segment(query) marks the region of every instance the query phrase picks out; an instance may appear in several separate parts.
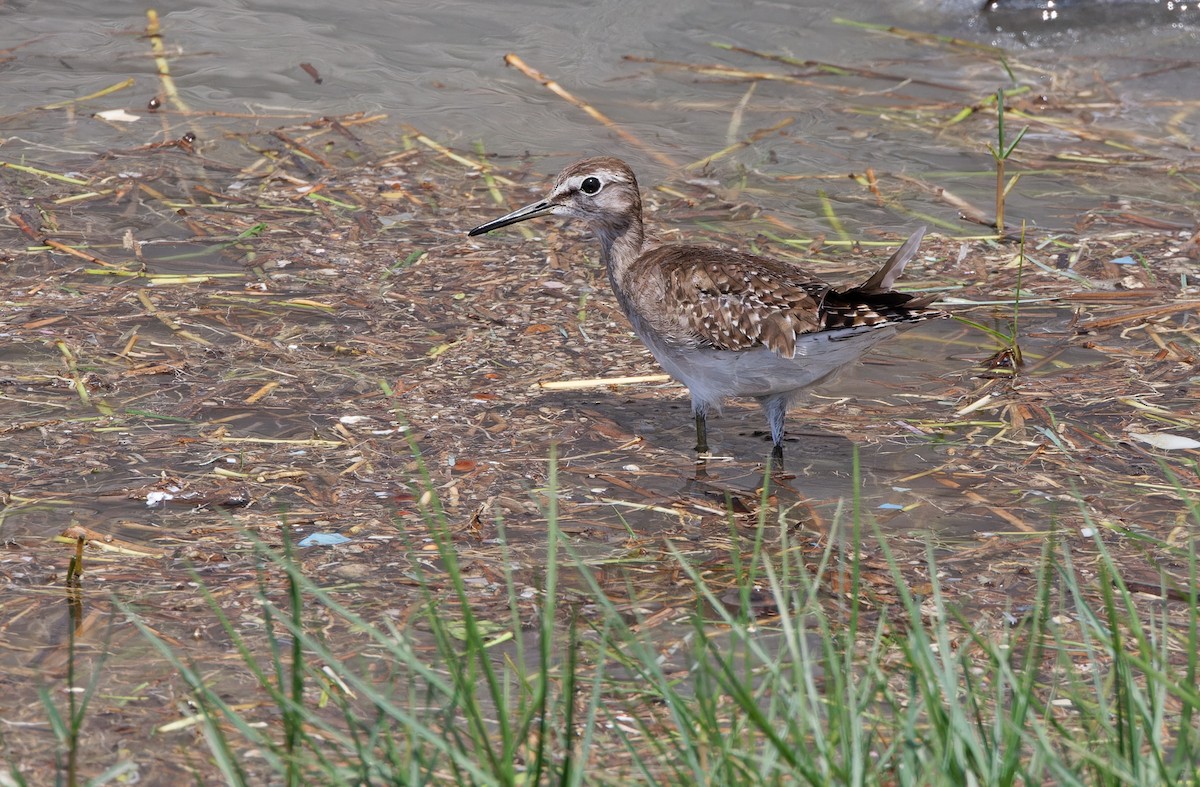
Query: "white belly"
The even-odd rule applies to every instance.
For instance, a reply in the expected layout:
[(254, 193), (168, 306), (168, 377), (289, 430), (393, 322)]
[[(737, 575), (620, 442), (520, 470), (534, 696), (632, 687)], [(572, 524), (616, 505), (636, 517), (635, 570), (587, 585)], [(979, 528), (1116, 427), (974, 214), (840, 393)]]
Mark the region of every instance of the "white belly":
[(862, 328), (810, 334), (797, 338), (795, 358), (786, 358), (764, 347), (746, 351), (727, 351), (698, 347), (683, 347), (666, 343), (654, 330), (638, 332), (643, 341), (668, 374), (688, 388), (694, 400), (706, 408), (718, 408), (722, 400), (729, 397), (765, 397), (795, 393), (826, 378), (855, 361), (877, 343), (896, 335), (897, 326)]

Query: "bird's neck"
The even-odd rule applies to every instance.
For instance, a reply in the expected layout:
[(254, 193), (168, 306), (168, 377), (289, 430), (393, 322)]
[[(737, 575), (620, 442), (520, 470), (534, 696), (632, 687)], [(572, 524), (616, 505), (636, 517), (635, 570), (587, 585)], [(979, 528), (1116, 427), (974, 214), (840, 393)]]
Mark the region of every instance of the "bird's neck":
[(638, 210), (615, 220), (593, 227), (601, 245), (601, 258), (606, 268), (612, 285), (623, 305), (628, 282), (627, 275), (634, 263), (643, 252), (645, 241), (643, 225), (638, 204)]

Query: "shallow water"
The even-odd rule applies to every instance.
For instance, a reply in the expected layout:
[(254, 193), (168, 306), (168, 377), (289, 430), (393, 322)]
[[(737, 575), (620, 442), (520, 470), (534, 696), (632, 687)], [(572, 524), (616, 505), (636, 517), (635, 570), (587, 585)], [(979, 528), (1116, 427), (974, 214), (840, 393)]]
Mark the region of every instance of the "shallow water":
[[(846, 544), (853, 499), (888, 533), (907, 579), (920, 586), (926, 545), (945, 557), (943, 590), (966, 609), (1017, 610), (1030, 599), (1042, 536), (1054, 530), (1084, 557), (1092, 547), (1080, 524), (1156, 534), (1188, 518), (1173, 482), (1195, 492), (1194, 463), (1129, 442), (1127, 430), (1195, 432), (1194, 318), (1181, 311), (1078, 333), (1087, 318), (1195, 297), (1200, 272), (1181, 248), (1197, 213), (1197, 24), (1108, 8), (1045, 25), (1017, 16), (978, 18), (974, 2), (836, 3), (604, 2), (585, 7), (545, 3), (247, 3), (213, 0), (162, 13), (164, 43), (186, 110), (144, 110), (161, 89), (144, 35), (144, 3), (0, 2), (0, 161), (105, 179), (82, 187), (0, 167), (8, 215), (0, 217), (5, 310), (0, 316), (0, 686), (15, 697), (3, 720), (33, 732), (5, 739), (18, 761), (50, 763), (53, 743), (36, 689), (64, 677), (71, 642), (104, 679), (84, 735), (95, 773), (114, 758), (137, 760), (145, 783), (177, 783), (200, 742), (185, 732), (159, 733), (154, 753), (111, 744), (178, 718), (185, 690), (112, 602), (129, 603), (230, 696), (246, 695), (247, 673), (196, 583), (254, 640), (262, 625), (254, 588), (285, 594), (252, 542), (335, 533), (348, 543), (296, 551), (302, 571), (370, 620), (408, 621), (422, 594), (411, 579), (422, 571), (440, 581), (425, 492), (435, 493), (479, 613), (506, 626), (510, 612), (497, 567), (513, 570), (523, 619), (534, 621), (553, 491), (559, 524), (604, 591), (640, 610), (691, 609), (695, 587), (680, 578), (677, 554), (733, 588), (732, 566), (765, 521), (768, 552), (785, 527), (794, 545)], [(1013, 318), (1013, 250), (958, 214), (964, 201), (986, 211), (992, 192), (992, 110), (949, 122), (1012, 81), (1028, 89), (1010, 102), (1030, 129), (1014, 160), (1008, 224), (1035, 226), (1019, 324), (1026, 365), (1013, 383), (981, 371), (997, 341), (957, 321), (922, 323), (808, 396), (789, 417), (786, 464), (759, 507), (768, 443), (757, 407), (733, 402), (708, 427), (714, 457), (697, 466), (688, 400), (679, 386), (655, 384), (544, 391), (536, 383), (658, 372), (616, 311), (590, 240), (553, 222), (469, 242), (463, 231), (530, 198), (564, 161), (592, 153), (620, 154), (637, 167), (655, 230), (797, 258), (835, 282), (861, 281), (873, 258), (922, 222), (936, 233), (905, 283), (995, 304), (953, 308), (1001, 333)], [(472, 165), (450, 162), (415, 141), (414, 130), (471, 157), (477, 141), (509, 178), (496, 205)], [(502, 63), (510, 51), (610, 117), (627, 138)], [(837, 17), (968, 38), (1000, 52), (863, 31)], [(109, 269), (34, 245), (13, 216), (112, 262)], [(387, 114), (347, 135), (307, 136), (306, 120), (358, 112)], [(91, 531), (82, 584), (63, 586), (74, 543), (53, 540), (74, 526)], [(851, 76), (712, 47), (712, 42), (864, 70)], [(355, 205), (320, 212), (296, 188), (315, 183)], [(336, 163), (318, 165), (268, 133), (283, 126)], [(681, 167), (790, 119), (784, 126), (694, 172)], [(198, 156), (136, 149), (196, 132)], [(41, 109), (130, 79), (135, 85), (67, 108)], [(565, 563), (561, 583), (586, 604), (592, 587)], [(140, 116), (133, 124), (98, 120), (91, 114), (120, 107)], [(192, 282), (110, 275), (223, 275)], [(761, 74), (734, 78), (697, 69), (712, 64)], [(329, 641), (354, 649), (358, 633), (334, 628)], [(278, 162), (279, 179), (242, 170)], [(276, 709), (258, 705), (264, 724), (277, 723)]]
[[(653, 193), (651, 224), (727, 242), (761, 233), (874, 239), (876, 231), (905, 234), (919, 221), (968, 236), (981, 233), (942, 192), (986, 209), (994, 187), (987, 108), (961, 124), (949, 122), (961, 108), (981, 103), (1013, 78), (1030, 91), (1012, 99), (1030, 128), (1012, 169), (1023, 176), (1007, 202), (1009, 225), (1026, 221), (1048, 234), (1096, 224), (1121, 229), (1149, 216), (1186, 227), (1197, 202), (1190, 178), (1200, 114), (1195, 57), (1198, 25), (1187, 15), (1166, 22), (1121, 5), (1044, 24), (1011, 14), (979, 17), (970, 3), (828, 3), (606, 2), (586, 9), (533, 2), (506, 4), (443, 2), (411, 9), (394, 3), (256, 5), (216, 0), (161, 15), (171, 72), (188, 110), (144, 110), (161, 89), (148, 51), (143, 4), (53, 2), (5, 7), (0, 57), (0, 159), (83, 176), (103, 163), (132, 184), (168, 179), (181, 195), (207, 186), (254, 202), (256, 185), (225, 164), (256, 162), (265, 146), (251, 133), (320, 116), (383, 112), (382, 139), (419, 131), (471, 155), (476, 141), (503, 166), (537, 155), (526, 184), (503, 189), (510, 204), (521, 202), (565, 160), (598, 152), (628, 157)], [(155, 387), (98, 390), (133, 417), (94, 438), (82, 427), (51, 424), (77, 405), (62, 377), (56, 318), (74, 317), (65, 297), (62, 313), (14, 311), (23, 324), (51, 320), (29, 342), (0, 348), (0, 363), (9, 374), (36, 373), (37, 381), (5, 402), (8, 423), (37, 426), (45, 440), (10, 460), (22, 473), (83, 441), (72, 457), (84, 474), (60, 468), (21, 490), (49, 489), (51, 503), (34, 496), (4, 512), (6, 538), (60, 531), (64, 505), (92, 526), (138, 541), (186, 527), (192, 514), (240, 501), (239, 472), (250, 484), (268, 460), (253, 441), (296, 440), (328, 432), (376, 385), (352, 354), (337, 368), (345, 384), (294, 399), (252, 399), (256, 388), (287, 377), (296, 352), (335, 358), (348, 340), (356, 353), (389, 353), (404, 377), (437, 377), (440, 393), (405, 412), (429, 421), (420, 446), (448, 467), (483, 450), (460, 434), (474, 416), (457, 399), (478, 380), (424, 359), (479, 318), (450, 308), (411, 319), (389, 293), (388, 278), (373, 272), (353, 310), (257, 309), (237, 278), (201, 310), (182, 302), (165, 320), (126, 314), (144, 348), (172, 347), (181, 328), (203, 340), (201, 357), (162, 351), (174, 377)], [(540, 394), (535, 407), (579, 419), (530, 444), (495, 449), (499, 468), (542, 459), (557, 439), (573, 496), (564, 526), (621, 534), (628, 523), (648, 535), (664, 527), (660, 508), (679, 506), (700, 523), (731, 494), (753, 501), (762, 481), (763, 423), (756, 408), (734, 403), (711, 427), (715, 456), (697, 479), (687, 401), (647, 387), (613, 395)], [(911, 332), (811, 397), (812, 406), (852, 401), (885, 420), (897, 396), (936, 405), (939, 418), (970, 400), (967, 380), (994, 343), (947, 322)], [(119, 256), (126, 232), (137, 238), (146, 269), (154, 274), (237, 273), (257, 263), (254, 245), (196, 235), (185, 210), (171, 211), (132, 190), (119, 198), (59, 208), (91, 250)], [(937, 502), (958, 499), (963, 488), (922, 474), (947, 459), (907, 448), (907, 425), (860, 448), (865, 495), (897, 529), (933, 529), (952, 539), (995, 527), (996, 519)], [(832, 515), (851, 490), (848, 472), (855, 441), (825, 432), (805, 404), (792, 413), (785, 497), (818, 501), (824, 515), (797, 514), (805, 525)], [(374, 242), (410, 255), (419, 232), (449, 244), (488, 215), (425, 215), (400, 204)], [(297, 301), (337, 288), (353, 253), (329, 236), (276, 262), (313, 284), (292, 293)], [(1062, 338), (1068, 310), (1025, 311), (1026, 324), (1048, 330), (1023, 342), (1027, 355), (1052, 354), (1066, 367), (1083, 368), (1100, 360)], [(198, 133), (197, 152), (225, 167), (201, 176), (175, 172), (134, 149), (187, 133)], [(117, 451), (121, 445), (181, 445), (214, 428), (237, 436), (245, 449), (165, 459)], [(225, 469), (230, 482), (158, 507), (145, 504), (146, 489), (208, 474)], [(503, 62), (510, 51), (604, 113), (616, 124), (604, 125)], [(573, 298), (608, 297), (592, 269), (580, 287), (555, 263), (510, 296), (519, 302), (542, 275)], [(658, 191), (657, 184), (684, 165), (789, 119), (787, 126)], [(903, 27), (976, 41), (995, 52), (866, 31), (838, 19)], [(87, 293), (118, 305), (156, 283), (114, 277), (88, 281)], [(322, 498), (310, 481), (276, 489), (268, 505), (297, 511)], [(53, 277), (63, 262), (36, 254), (12, 256), (10, 272)], [(385, 499), (409, 480), (369, 475), (355, 492), (363, 501)], [(567, 377), (600, 347), (567, 343), (553, 374)], [(390, 433), (387, 453), (406, 455), (410, 447), (376, 410), (373, 433)], [(66, 108), (38, 109), (112, 86), (130, 77), (135, 85)], [(889, 186), (885, 199), (845, 176), (874, 170)], [(112, 355), (126, 335), (94, 349), (100, 372), (121, 368)], [(706, 192), (713, 221), (700, 208), (680, 224), (678, 204)], [(369, 340), (392, 329), (403, 336), (404, 357)], [(141, 116), (133, 123), (101, 121), (91, 113), (119, 107)], [(626, 335), (630, 371), (655, 372)], [(543, 521), (539, 511), (513, 523), (535, 541)], [(253, 372), (220, 363), (224, 353), (262, 360)], [(506, 374), (532, 374), (520, 359), (499, 358)], [(627, 451), (613, 450), (613, 432), (644, 441)], [(298, 461), (326, 462), (318, 449), (297, 448)], [(636, 494), (594, 478), (599, 474), (636, 484)], [(699, 67), (714, 65), (760, 76), (714, 74)], [(808, 64), (781, 64), (753, 53), (793, 57)], [(829, 64), (860, 68), (858, 75), (830, 74)], [(523, 478), (511, 495), (526, 495), (538, 482)], [(19, 195), (23, 176), (0, 169)], [(482, 239), (475, 248), (504, 249), (500, 239)], [(488, 299), (462, 282), (464, 300)], [(14, 251), (29, 240), (9, 226)], [(1119, 167), (1095, 158), (1116, 149)], [(289, 323), (306, 336), (288, 344)], [(315, 166), (312, 181), (335, 178)], [(441, 298), (437, 283), (422, 294)]]
[[(162, 15), (164, 40), (179, 93), (193, 112), (325, 115), (381, 111), (396, 125), (411, 124), (444, 143), (467, 147), (480, 140), (496, 156), (550, 155), (547, 173), (564, 160), (592, 153), (622, 154), (653, 184), (665, 171), (651, 150), (685, 163), (710, 154), (734, 140), (792, 117), (792, 127), (726, 161), (779, 176), (876, 171), (920, 174), (974, 202), (987, 204), (991, 163), (981, 137), (969, 151), (932, 143), (926, 130), (878, 120), (889, 108), (914, 106), (946, 117), (1010, 84), (1001, 58), (945, 50), (840, 24), (839, 19), (912, 28), (1006, 48), (1018, 79), (1069, 110), (1050, 119), (1086, 127), (1099, 120), (1137, 136), (1116, 139), (1141, 148), (1163, 132), (1196, 137), (1198, 15), (1184, 12), (1165, 24), (1155, 4), (1103, 6), (1053, 22), (998, 23), (974, 12), (975, 2), (727, 3), (693, 0), (653, 4), (622, 0), (583, 7), (545, 3), (440, 2), (421, 6), (373, 1), (345, 6), (308, 2), (245, 5), (231, 0), (210, 0)], [(0, 99), (0, 135), (10, 138), (4, 158), (31, 155), (54, 168), (74, 152), (84, 154), (172, 138), (194, 128), (203, 147), (228, 146), (197, 115), (124, 124), (93, 120), (90, 113), (120, 107), (139, 115), (160, 88), (146, 50), (144, 4), (121, 0), (100, 4), (51, 1), (6, 7), (0, 48), (12, 46), (0, 68), (6, 88)], [(1110, 194), (1150, 194), (1132, 178), (1079, 192), (1054, 172), (1029, 174), (1012, 198), (1010, 218), (1065, 229)], [(597, 108), (643, 144), (640, 149), (502, 62), (511, 52)], [(877, 76), (846, 79), (801, 66), (785, 67), (749, 55), (715, 48), (714, 43), (871, 71)], [(896, 218), (819, 181), (852, 228), (864, 224), (897, 225)], [(761, 80), (748, 98), (749, 83), (670, 66), (670, 62), (775, 72), (785, 81)], [(130, 76), (136, 85), (70, 110), (28, 110), (104, 89)], [(782, 208), (818, 219), (810, 183), (803, 183), (791, 199), (781, 194)], [(1063, 153), (1077, 152), (1075, 141), (1043, 125), (1031, 130), (1026, 148), (1043, 134)]]

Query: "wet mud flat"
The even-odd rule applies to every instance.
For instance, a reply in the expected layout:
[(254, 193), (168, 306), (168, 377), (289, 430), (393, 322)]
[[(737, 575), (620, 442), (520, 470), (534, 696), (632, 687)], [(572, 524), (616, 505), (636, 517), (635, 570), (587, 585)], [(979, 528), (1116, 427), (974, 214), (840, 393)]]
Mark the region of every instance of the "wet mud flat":
[[(737, 560), (765, 532), (819, 556), (832, 538), (845, 540), (847, 501), (855, 498), (888, 537), (915, 593), (930, 585), (924, 555), (931, 546), (947, 597), (973, 612), (979, 631), (1002, 630), (1032, 602), (1034, 570), (1047, 539), (1068, 544), (1086, 581), (1098, 534), (1151, 605), (1175, 615), (1200, 490), (1198, 388), (1200, 277), (1195, 231), (1178, 203), (1159, 218), (1150, 203), (1108, 205), (1081, 220), (1077, 233), (932, 231), (902, 283), (916, 290), (944, 289), (948, 309), (961, 318), (911, 330), (808, 398), (789, 419), (788, 464), (763, 486), (768, 443), (756, 408), (736, 402), (709, 425), (714, 457), (695, 463), (686, 393), (668, 381), (603, 382), (660, 373), (619, 314), (590, 240), (555, 222), (474, 240), (464, 230), (537, 194), (554, 168), (541, 159), (502, 159), (366, 115), (302, 120), (208, 120), (202, 134), (39, 166), (37, 151), (0, 147), (4, 297), (0, 359), (0, 580), (4, 581), (0, 687), (21, 700), (6, 717), (35, 724), (45, 713), (30, 685), (67, 670), (67, 646), (103, 663), (112, 689), (94, 710), (113, 733), (172, 722), (182, 689), (135, 629), (119, 624), (118, 601), (210, 669), (231, 695), (248, 681), (224, 631), (208, 617), (210, 598), (235, 619), (253, 617), (245, 595), (258, 586), (282, 595), (283, 578), (264, 568), (258, 545), (320, 537), (292, 553), (305, 574), (364, 617), (404, 625), (444, 566), (430, 530), (444, 525), (480, 616), (510, 614), (502, 575), (511, 570), (531, 616), (544, 566), (549, 511), (612, 601), (662, 627), (665, 648), (697, 597), (676, 556), (684, 554), (712, 586), (738, 594)], [(794, 179), (700, 169), (642, 187), (661, 236), (748, 247), (802, 264), (834, 282), (857, 281), (903, 238), (881, 234), (852, 241), (814, 234), (770, 209), (771, 190), (795, 189)], [(850, 546), (878, 571), (863, 576), (878, 615), (897, 597), (875, 540)], [(928, 184), (870, 178), (863, 192), (899, 203), (928, 194)], [(345, 657), (377, 660), (354, 631), (334, 627), (326, 634)], [(564, 615), (594, 603), (591, 586), (568, 575)], [(82, 543), (83, 577), (66, 574)], [(22, 738), (30, 757), (52, 741)], [(829, 586), (827, 603), (841, 604), (843, 587)], [(1001, 337), (1014, 332), (1021, 360)]]

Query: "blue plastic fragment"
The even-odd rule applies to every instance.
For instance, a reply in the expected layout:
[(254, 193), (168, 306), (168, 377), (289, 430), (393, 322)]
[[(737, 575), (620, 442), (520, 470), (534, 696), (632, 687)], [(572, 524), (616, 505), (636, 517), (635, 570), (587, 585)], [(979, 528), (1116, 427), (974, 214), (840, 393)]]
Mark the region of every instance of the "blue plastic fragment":
[(1110, 261), (1114, 264), (1123, 265), (1133, 265), (1138, 263), (1133, 257), (1129, 256), (1124, 256), (1119, 258)]
[(890, 503), (884, 503), (879, 506), (880, 509), (899, 510), (903, 510), (904, 506), (900, 504)]
[(351, 539), (343, 535), (336, 533), (313, 533), (303, 539), (298, 544), (299, 547), (319, 546), (330, 546), (342, 544), (351, 541)]

